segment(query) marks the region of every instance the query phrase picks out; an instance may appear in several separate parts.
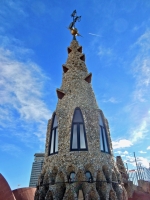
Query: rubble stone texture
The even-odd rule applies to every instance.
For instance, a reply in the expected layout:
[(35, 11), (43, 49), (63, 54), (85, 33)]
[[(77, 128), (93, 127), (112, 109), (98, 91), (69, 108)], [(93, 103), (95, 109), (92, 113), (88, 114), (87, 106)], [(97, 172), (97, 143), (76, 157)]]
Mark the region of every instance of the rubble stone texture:
[[(75, 200), (79, 199), (92, 200), (126, 200), (128, 199), (126, 190), (123, 181), (122, 176), (115, 161), (114, 160), (112, 146), (108, 122), (103, 113), (98, 107), (91, 85), (91, 74), (88, 73), (85, 63), (85, 56), (82, 52), (82, 48), (75, 39), (73, 40), (68, 48), (68, 58), (66, 63), (63, 67), (63, 78), (61, 88), (57, 89), (58, 103), (55, 111), (52, 117), (48, 122), (45, 153), (45, 159), (42, 172), (40, 176), (35, 196), (35, 200)], [(73, 115), (76, 108), (80, 108), (83, 116), (88, 147), (87, 151), (70, 151), (71, 131)], [(58, 154), (49, 155), (50, 136), (54, 114), (57, 116), (58, 124)], [(99, 116), (102, 116), (106, 130), (109, 148), (110, 152), (108, 153), (102, 152), (100, 146), (100, 135)], [(76, 172), (75, 180), (72, 184), (68, 182), (68, 178), (71, 172)], [(85, 174), (86, 171), (91, 172), (92, 178), (91, 183), (87, 181)], [(79, 198), (79, 193), (82, 194)]]

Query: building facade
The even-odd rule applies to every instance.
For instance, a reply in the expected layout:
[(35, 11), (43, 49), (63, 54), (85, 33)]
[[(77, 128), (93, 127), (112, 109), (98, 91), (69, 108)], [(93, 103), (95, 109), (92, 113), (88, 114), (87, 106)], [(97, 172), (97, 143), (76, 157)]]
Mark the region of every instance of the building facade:
[(31, 175), (30, 178), (29, 187), (33, 187), (35, 188), (38, 182), (39, 175), (40, 175), (42, 170), (44, 159), (44, 153), (35, 153), (34, 157), (34, 161), (32, 165)]
[(48, 123), (46, 139), (45, 158), (43, 168), (40, 177), (39, 177), (37, 189), (35, 195), (35, 200), (50, 200), (54, 199), (61, 200), (75, 200), (79, 199), (92, 200), (128, 200), (127, 192), (124, 185), (122, 176), (116, 163), (113, 156), (113, 151), (108, 122), (102, 111), (98, 106), (95, 97), (91, 84), (92, 74), (88, 72), (85, 62), (85, 56), (82, 52), (82, 46), (80, 46), (76, 40), (73, 40), (68, 48), (68, 58), (66, 62), (62, 67), (63, 69), (63, 76), (61, 88), (56, 90), (58, 98), (57, 107)]

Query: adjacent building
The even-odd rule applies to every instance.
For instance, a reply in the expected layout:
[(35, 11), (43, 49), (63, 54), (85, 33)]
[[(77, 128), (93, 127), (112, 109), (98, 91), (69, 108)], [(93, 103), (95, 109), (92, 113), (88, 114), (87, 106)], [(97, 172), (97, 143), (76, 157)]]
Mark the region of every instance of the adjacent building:
[(35, 153), (34, 157), (34, 161), (32, 165), (32, 169), (30, 179), (29, 187), (31, 187), (35, 188), (37, 184), (39, 175), (40, 175), (42, 168), (44, 160), (44, 155), (46, 154), (42, 153)]

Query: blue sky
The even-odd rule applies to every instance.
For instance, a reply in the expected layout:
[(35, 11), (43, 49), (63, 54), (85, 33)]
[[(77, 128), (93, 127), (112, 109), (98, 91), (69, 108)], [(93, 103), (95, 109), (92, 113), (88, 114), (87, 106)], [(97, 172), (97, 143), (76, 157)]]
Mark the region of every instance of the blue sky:
[(83, 50), (86, 56), (86, 62), (89, 72), (92, 72), (92, 85), (99, 106), (103, 111), (109, 123), (114, 150), (115, 155), (122, 155), (124, 160), (131, 164), (129, 168), (134, 168), (133, 157), (133, 152), (136, 152), (137, 160), (147, 167), (150, 160), (150, 55), (150, 0), (137, 0), (133, 1), (111, 0), (78, 0), (74, 1), (70, 0), (59, 1), (53, 0), (32, 0), (28, 0), (24, 1), (20, 0), (9, 0), (5, 1), (1, 0), (0, 3), (0, 152), (1, 156), (0, 171), (8, 181), (12, 189), (17, 188), (19, 183), (23, 187), (28, 187), (32, 164), (34, 157), (34, 153), (44, 151), (47, 122), (55, 108), (57, 103), (56, 88), (60, 87), (62, 79), (62, 65), (67, 61), (67, 53), (66, 49), (70, 44), (72, 37), (66, 28), (72, 20), (70, 16), (73, 10), (77, 9), (77, 14), (82, 16), (81, 22), (76, 24), (82, 37), (78, 37), (79, 44), (83, 46)]

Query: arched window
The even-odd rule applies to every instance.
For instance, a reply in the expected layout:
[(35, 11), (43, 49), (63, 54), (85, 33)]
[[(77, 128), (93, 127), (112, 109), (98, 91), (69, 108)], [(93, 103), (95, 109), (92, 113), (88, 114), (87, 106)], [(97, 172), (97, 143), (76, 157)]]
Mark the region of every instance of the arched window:
[(69, 176), (68, 182), (71, 183), (73, 183), (75, 180), (75, 172), (71, 172)]
[(93, 182), (93, 179), (91, 173), (92, 172), (86, 171), (85, 176), (86, 176), (86, 180), (91, 183)]
[(87, 150), (87, 143), (85, 130), (83, 117), (81, 112), (80, 108), (76, 108), (74, 112), (73, 120), (72, 122), (71, 137), (70, 150), (73, 151), (82, 151)]
[(50, 148), (48, 149), (50, 149), (49, 153), (50, 155), (58, 153), (58, 126), (57, 119), (56, 115), (54, 115), (52, 123), (51, 133), (50, 138)]
[(102, 116), (100, 115), (99, 119), (100, 133), (100, 143), (101, 151), (109, 153), (109, 149), (107, 135), (104, 123), (103, 122)]

